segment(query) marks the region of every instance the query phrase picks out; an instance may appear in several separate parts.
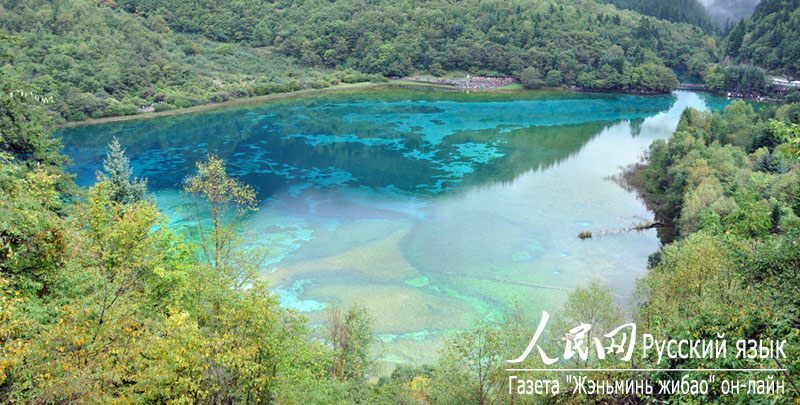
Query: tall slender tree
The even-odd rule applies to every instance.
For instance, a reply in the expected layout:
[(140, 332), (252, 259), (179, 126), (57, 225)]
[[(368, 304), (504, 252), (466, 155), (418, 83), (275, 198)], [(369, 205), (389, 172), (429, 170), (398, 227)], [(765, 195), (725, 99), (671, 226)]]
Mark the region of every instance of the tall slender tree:
[(121, 146), (117, 138), (114, 138), (110, 144), (106, 157), (103, 163), (103, 168), (107, 174), (99, 173), (98, 177), (110, 183), (110, 199), (121, 204), (129, 204), (144, 200), (146, 195), (147, 187), (147, 183), (146, 179), (139, 179), (132, 176), (129, 158), (125, 155), (125, 151)]

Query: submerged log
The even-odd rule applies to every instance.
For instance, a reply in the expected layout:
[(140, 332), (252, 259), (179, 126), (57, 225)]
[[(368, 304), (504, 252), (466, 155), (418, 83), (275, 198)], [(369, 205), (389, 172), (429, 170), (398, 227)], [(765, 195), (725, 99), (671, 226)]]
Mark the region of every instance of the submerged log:
[(662, 227), (664, 227), (667, 225), (660, 222), (648, 222), (650, 223), (645, 223), (634, 226), (634, 230), (644, 230)]
[(595, 236), (599, 238), (605, 236), (625, 233), (630, 232), (636, 232), (643, 231), (655, 228), (666, 227), (665, 223), (657, 222), (647, 222), (636, 224), (632, 226), (621, 228), (614, 228), (601, 230), (595, 234), (588, 230), (582, 231), (577, 235), (582, 240), (591, 238)]

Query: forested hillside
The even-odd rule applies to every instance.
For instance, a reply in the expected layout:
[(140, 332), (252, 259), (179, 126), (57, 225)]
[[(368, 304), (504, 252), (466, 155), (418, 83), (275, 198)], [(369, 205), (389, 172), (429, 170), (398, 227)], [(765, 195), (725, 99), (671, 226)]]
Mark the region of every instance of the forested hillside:
[(759, 0), (701, 0), (707, 10), (711, 20), (721, 27), (725, 27), (733, 25), (742, 19), (750, 16), (759, 2)]
[(47, 96), (54, 100), (48, 107), (66, 120), (136, 114), (139, 108), (151, 106), (157, 110), (186, 107), (230, 98), (296, 90), (307, 87), (323, 87), (343, 81), (361, 81), (370, 79), (354, 72), (333, 72), (329, 70), (303, 67), (283, 55), (275, 55), (271, 50), (211, 41), (199, 36), (175, 34), (159, 15), (143, 18), (109, 7), (113, 2), (97, 2), (86, 0), (48, 1), (44, 0), (0, 1), (0, 28), (15, 37), (9, 47), (16, 54), (11, 65), (21, 78), (35, 84)]
[(697, 0), (675, 0), (671, 1), (649, 0), (602, 0), (606, 3), (613, 4), (619, 8), (631, 10), (661, 19), (675, 22), (692, 24), (703, 28), (707, 30), (712, 30), (715, 28), (705, 7)]
[[(639, 325), (677, 339), (713, 339), (713, 335), (746, 336), (750, 339), (787, 339), (787, 359), (769, 362), (787, 368), (788, 372), (774, 378), (796, 381), (800, 364), (797, 349), (800, 342), (800, 295), (796, 294), (800, 286), (800, 122), (800, 103), (757, 111), (744, 101), (738, 100), (729, 105), (722, 114), (686, 109), (676, 131), (667, 142), (659, 140), (651, 145), (645, 165), (634, 167), (628, 174), (658, 219), (674, 225), (674, 233), (665, 238), (668, 244), (650, 258), (651, 268), (640, 284)], [(750, 403), (765, 400), (788, 404), (800, 394), (795, 386), (783, 398), (747, 396), (744, 392), (716, 400), (722, 402)], [(672, 362), (673, 368), (730, 367), (730, 359), (688, 359)], [(756, 360), (736, 359), (736, 367), (747, 367), (756, 364)]]
[(598, 70), (605, 62), (628, 61), (635, 65), (652, 62), (674, 67), (685, 66), (692, 54), (711, 51), (701, 30), (688, 25), (676, 25), (584, 0), (562, 3), (547, 1), (511, 2), (499, 1), (481, 2), (473, 0), (453, 3), (434, 0), (424, 1), (384, 1), (370, 2), (351, 0), (333, 2), (316, 0), (276, 2), (268, 6), (258, 3), (237, 3), (236, 8), (224, 2), (205, 2), (203, 14), (194, 11), (194, 2), (169, 2), (156, 0), (151, 2), (121, 1), (123, 8), (146, 16), (161, 15), (175, 31), (202, 33), (209, 38), (273, 46), (285, 54), (293, 56), (307, 66), (348, 66), (367, 72), (401, 76), (418, 69), (435, 73), (455, 69), (463, 70), (476, 69), (512, 74), (530, 66), (537, 68), (543, 76), (550, 70), (558, 69), (566, 83), (574, 82), (581, 73)]
[(796, 77), (800, 76), (800, 19), (800, 0), (763, 0), (756, 8), (751, 18), (746, 19), (735, 26), (726, 38), (724, 49), (726, 54), (736, 63), (751, 64)]
[(375, 79), (356, 72), (392, 77), (422, 72), (438, 75), (452, 71), (519, 76), (525, 68), (538, 83), (574, 85), (605, 90), (659, 92), (675, 87), (674, 75), (663, 67), (684, 68), (716, 61), (714, 39), (695, 26), (664, 21), (587, 0), (560, 3), (544, 0), (517, 2), (469, 0), (455, 3), (433, 0), (423, 1), (279, 1), (272, 3), (257, 1), (111, 1), (70, 0), (64, 1), (24, 0), (0, 2), (0, 27), (16, 37), (14, 69), (55, 101), (49, 108), (67, 120), (133, 114), (143, 107), (165, 110), (238, 97)]

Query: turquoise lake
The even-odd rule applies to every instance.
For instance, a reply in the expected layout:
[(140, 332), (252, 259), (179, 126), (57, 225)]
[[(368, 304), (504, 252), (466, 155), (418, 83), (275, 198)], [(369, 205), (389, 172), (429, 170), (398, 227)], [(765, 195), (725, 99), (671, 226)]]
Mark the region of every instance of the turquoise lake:
[(379, 343), (376, 355), (386, 362), (425, 362), (434, 358), (442, 337), (482, 319), (501, 319), (507, 309), (518, 304), (534, 313), (558, 311), (571, 288), (598, 279), (613, 289), (621, 303), (627, 302), (636, 279), (646, 271), (647, 257), (660, 247), (655, 231), (617, 234), (581, 241), (577, 233), (621, 228), (654, 218), (641, 201), (610, 179), (625, 166), (637, 162), (652, 141), (669, 137), (686, 107), (720, 110), (728, 101), (703, 94), (679, 91), (665, 96), (517, 92), (509, 94), (391, 88), (326, 94), (193, 114), (65, 129), (60, 132), (79, 185), (92, 185), (113, 136), (126, 148), (136, 175), (148, 178), (150, 191), (173, 228), (189, 233), (193, 227), (190, 203), (180, 191), (182, 181), (194, 171), (194, 163), (213, 152), (227, 161), (229, 172), (257, 189), (261, 209), (246, 219), (254, 242), (268, 247), (269, 257), (263, 272), (285, 306), (301, 312), (315, 325), (324, 320), (326, 306), (363, 303), (375, 318)]

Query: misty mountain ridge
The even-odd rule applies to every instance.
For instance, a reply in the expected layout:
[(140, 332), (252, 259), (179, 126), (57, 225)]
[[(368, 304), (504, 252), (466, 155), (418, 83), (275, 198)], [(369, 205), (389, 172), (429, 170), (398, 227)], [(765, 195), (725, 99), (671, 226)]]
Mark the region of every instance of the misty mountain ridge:
[(728, 24), (732, 25), (742, 19), (750, 16), (759, 2), (759, 0), (699, 0), (706, 9), (712, 21), (722, 26)]

